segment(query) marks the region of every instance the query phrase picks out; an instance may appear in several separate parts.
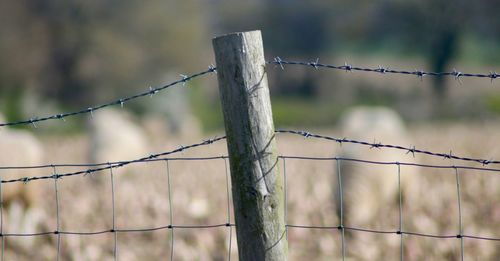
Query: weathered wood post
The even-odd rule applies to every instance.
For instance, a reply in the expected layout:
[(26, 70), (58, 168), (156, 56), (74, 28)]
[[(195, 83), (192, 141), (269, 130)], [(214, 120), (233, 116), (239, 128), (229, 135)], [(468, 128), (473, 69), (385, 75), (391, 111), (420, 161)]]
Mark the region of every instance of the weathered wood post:
[(240, 260), (287, 260), (287, 241), (285, 235), (284, 198), (282, 178), (279, 174), (277, 153), (269, 90), (265, 69), (265, 63), (262, 40), (260, 31), (252, 31), (231, 34), (214, 38), (213, 43), (217, 67), (218, 80), (226, 133), (230, 164), (238, 246)]

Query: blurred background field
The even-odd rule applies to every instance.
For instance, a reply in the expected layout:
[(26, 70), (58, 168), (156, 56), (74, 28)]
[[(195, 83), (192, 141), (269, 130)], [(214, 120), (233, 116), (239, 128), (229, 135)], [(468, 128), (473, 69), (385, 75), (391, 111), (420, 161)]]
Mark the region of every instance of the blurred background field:
[[(206, 69), (214, 60), (210, 38), (224, 33), (257, 29), (262, 30), (267, 61), (277, 56), (287, 60), (316, 61), (338, 65), (348, 64), (374, 68), (381, 66), (395, 69), (487, 73), (500, 71), (500, 21), (497, 17), (500, 7), (489, 0), (470, 1), (418, 0), (356, 1), (258, 1), (237, 2), (224, 0), (146, 1), (70, 1), (9, 0), (0, 2), (0, 113), (9, 122), (83, 109), (140, 92)], [(402, 145), (478, 158), (500, 159), (500, 152), (497, 147), (500, 109), (500, 81), (474, 78), (428, 77), (335, 71), (302, 67), (269, 65), (267, 71), (270, 85), (274, 119), (277, 128), (293, 127), (331, 135), (343, 135), (340, 124), (343, 114), (354, 106), (385, 106), (397, 112), (406, 124), (410, 140)], [(39, 141), (41, 163), (69, 163), (131, 159), (169, 150), (224, 133), (216, 78), (213, 74), (161, 92), (151, 98), (145, 97), (96, 114), (94, 119), (86, 115), (32, 125), (9, 127), (13, 131), (28, 132)], [(172, 162), (174, 224), (226, 223), (226, 205), (224, 161), (218, 162)], [(118, 226), (148, 226), (169, 224), (164, 163), (130, 166), (120, 173), (116, 186)], [(289, 217), (292, 223), (337, 225), (332, 186), (336, 162), (308, 162), (303, 164), (291, 161), (288, 166), (290, 177)], [(110, 227), (109, 175), (102, 173), (94, 178), (78, 177), (61, 180), (62, 226), (70, 230), (91, 230)], [(420, 187), (426, 188), (418, 202), (407, 202), (409, 227), (439, 234), (456, 233), (456, 203), (453, 173), (430, 169), (421, 171)], [(494, 173), (463, 172), (463, 201), (465, 233), (500, 237), (499, 175)], [(205, 230), (181, 230), (176, 232), (175, 255), (179, 260), (226, 260), (228, 244), (227, 228)], [(293, 229), (289, 234), (291, 260), (331, 260), (339, 255), (339, 232)], [(26, 214), (25, 205), (16, 217), (12, 208), (6, 211), (5, 230), (54, 230), (53, 183), (41, 181), (28, 186), (37, 187), (38, 201), (30, 203), (37, 214)], [(120, 260), (154, 260), (170, 255), (169, 230), (119, 237)], [(95, 237), (63, 236), (63, 260), (112, 260), (112, 234)], [(405, 250), (408, 260), (422, 260), (430, 255), (436, 259), (456, 260), (460, 255), (457, 240), (414, 239), (409, 239)], [(54, 237), (48, 236), (29, 242), (6, 242), (6, 260), (54, 259)], [(280, 135), (278, 143), (281, 155), (334, 156), (342, 151), (343, 147)], [(363, 246), (348, 247), (348, 254), (355, 260), (367, 258), (364, 254), (381, 259), (397, 259), (399, 247), (373, 237), (360, 236)], [(495, 260), (500, 258), (498, 242), (466, 241), (465, 248), (469, 260)], [(0, 165), (32, 165), (27, 158), (0, 147)], [(224, 142), (182, 155), (219, 156), (227, 153)], [(458, 164), (449, 160), (421, 157), (419, 162), (434, 164)], [(17, 172), (14, 176), (47, 175), (51, 173)], [(27, 221), (15, 226), (8, 221), (26, 216)], [(390, 218), (374, 225), (393, 228)], [(118, 130), (129, 130), (130, 135), (115, 135)], [(29, 219), (37, 219), (37, 226), (27, 226)], [(233, 236), (233, 259), (237, 251)], [(379, 137), (365, 137), (370, 142)], [(358, 247), (367, 250), (360, 254)]]
[[(0, 71), (1, 109), (10, 121), (63, 111), (80, 109), (89, 105), (128, 95), (177, 78), (179, 74), (186, 74), (204, 69), (214, 61), (210, 41), (212, 37), (229, 32), (259, 29), (263, 32), (266, 56), (269, 61), (274, 57), (312, 61), (319, 57), (323, 63), (360, 65), (374, 67), (380, 66), (410, 70), (449, 71), (487, 72), (496, 70), (500, 60), (498, 38), (500, 25), (495, 15), (497, 7), (488, 1), (457, 1), (452, 5), (445, 1), (385, 1), (378, 3), (367, 1), (272, 1), (253, 1), (237, 4), (225, 0), (202, 1), (193, 0), (183, 1), (75, 1), (71, 3), (55, 1), (5, 1), (1, 3)], [(348, 106), (358, 104), (373, 104), (390, 106), (396, 109), (409, 121), (421, 121), (451, 119), (476, 119), (499, 115), (500, 99), (489, 81), (463, 80), (463, 86), (450, 79), (425, 77), (422, 83), (416, 78), (317, 72), (306, 68), (298, 68), (291, 73), (274, 72), (270, 75), (275, 109), (275, 121), (280, 125), (334, 125), (341, 111)], [(220, 129), (222, 125), (219, 111), (204, 109), (218, 103), (216, 81), (199, 81), (185, 95), (190, 109), (199, 119), (206, 130)], [(138, 102), (125, 106), (136, 113), (152, 113), (147, 102)], [(71, 123), (60, 129), (71, 129)], [(165, 111), (154, 105), (155, 110)], [(282, 111), (293, 111), (286, 115)]]

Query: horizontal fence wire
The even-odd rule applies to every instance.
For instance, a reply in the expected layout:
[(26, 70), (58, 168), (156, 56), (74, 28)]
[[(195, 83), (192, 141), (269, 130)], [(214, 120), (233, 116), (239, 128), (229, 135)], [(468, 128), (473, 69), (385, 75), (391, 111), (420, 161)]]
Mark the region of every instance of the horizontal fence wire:
[[(371, 229), (352, 226), (345, 226), (341, 223), (337, 226), (324, 226), (312, 225), (290, 224), (286, 224), (287, 228), (309, 229), (338, 230), (343, 234), (345, 229), (356, 232), (361, 232), (379, 234), (385, 234), (406, 235), (420, 237), (450, 239), (455, 238), (461, 239), (462, 256), (463, 254), (463, 238), (467, 238), (479, 240), (494, 241), (500, 242), (500, 237), (493, 237), (472, 235), (462, 234), (463, 229), (460, 225), (460, 230), (458, 234), (441, 235), (418, 232), (406, 231), (402, 228), (402, 223), (399, 226), (399, 230), (389, 230)], [(437, 168), (454, 169), (457, 176), (457, 189), (459, 192), (460, 185), (458, 178), (458, 169), (489, 170), (482, 168), (476, 168), (464, 166), (438, 165), (419, 164), (415, 163), (398, 162), (376, 161), (342, 157), (325, 157), (291, 156), (281, 155), (277, 158), (284, 160), (302, 160), (325, 161), (330, 161), (338, 163), (341, 161), (355, 162), (376, 165), (393, 165), (398, 166), (398, 181), (399, 195), (401, 198), (400, 180), (400, 166), (411, 166), (427, 168)], [(339, 179), (339, 185), (341, 208), (342, 210), (342, 183)], [(401, 223), (402, 221), (401, 204), (400, 207), (399, 212)], [(462, 213), (459, 211), (460, 224)], [(342, 252), (343, 257), (345, 257), (344, 248)], [(339, 169), (338, 173), (340, 177), (340, 168), (338, 164)], [(284, 169), (284, 174), (286, 177), (286, 169)], [(460, 197), (460, 193), (458, 192), (458, 198)]]
[(30, 124), (36, 128), (37, 127), (36, 123), (51, 120), (63, 120), (67, 117), (72, 116), (83, 114), (89, 114), (92, 116), (95, 111), (108, 107), (112, 106), (119, 105), (123, 107), (125, 102), (126, 102), (147, 96), (151, 96), (151, 97), (159, 92), (164, 90), (175, 85), (184, 84), (194, 79), (210, 73), (216, 73), (216, 67), (211, 65), (207, 70), (196, 73), (189, 76), (181, 74), (181, 79), (161, 86), (155, 87), (150, 86), (149, 90), (130, 96), (126, 97), (103, 104), (86, 108), (78, 111), (73, 112), (56, 114), (49, 116), (37, 118), (37, 117), (26, 120), (12, 122), (0, 123), (0, 127), (7, 126), (25, 125)]
[[(28, 237), (50, 235), (68, 235), (89, 236), (102, 234), (148, 232), (160, 230), (175, 229), (204, 229), (224, 227), (235, 227), (236, 225), (230, 222), (229, 213), (228, 214), (227, 223), (210, 224), (196, 225), (198, 224), (188, 225), (177, 225), (171, 224), (159, 226), (140, 228), (113, 228), (94, 231), (67, 231), (61, 230), (27, 233), (1, 233), (0, 237)], [(339, 230), (380, 234), (387, 234), (406, 235), (420, 237), (448, 239), (457, 238), (466, 238), (478, 240), (495, 241), (500, 242), (500, 237), (493, 237), (462, 234), (453, 235), (449, 234), (443, 235), (409, 231), (401, 230), (391, 230), (371, 229), (352, 226), (324, 226), (305, 224), (293, 224), (287, 223), (286, 228), (305, 229)], [(370, 164), (393, 165), (404, 165), (420, 167), (458, 169), (462, 167), (458, 166), (432, 165), (425, 165), (412, 163), (396, 162), (372, 161), (351, 158), (339, 157), (317, 157), (295, 156), (280, 155), (278, 158), (284, 160), (310, 160), (349, 161)], [(143, 161), (143, 162), (156, 161), (189, 161), (218, 160), (222, 159), (227, 160), (228, 156), (224, 156), (200, 157), (167, 158)], [(226, 194), (229, 190), (229, 182), (226, 182)], [(227, 196), (229, 201), (229, 193)], [(469, 167), (462, 168), (469, 169)]]
[[(320, 68), (324, 68), (348, 71), (373, 72), (383, 74), (395, 74), (414, 75), (422, 78), (425, 76), (451, 76), (460, 81), (460, 77), (465, 77), (488, 78), (492, 81), (500, 77), (500, 74), (492, 71), (487, 74), (475, 73), (466, 73), (455, 70), (452, 72), (431, 72), (419, 70), (412, 71), (391, 69), (380, 66), (377, 68), (359, 67), (350, 65), (346, 63), (343, 65), (335, 65), (319, 63), (319, 59), (313, 62), (283, 60), (279, 57), (275, 57), (273, 61), (265, 62), (268, 64), (274, 64), (281, 67), (283, 70), (285, 65), (296, 65), (312, 67), (316, 69)], [(214, 65), (210, 65), (207, 70), (196, 73), (189, 76), (181, 74), (181, 79), (158, 87), (149, 86), (149, 90), (137, 94), (112, 101), (111, 102), (95, 106), (73, 112), (56, 114), (44, 117), (39, 117), (13, 122), (0, 123), (0, 127), (7, 126), (24, 125), (31, 124), (36, 128), (36, 123), (49, 120), (54, 120), (58, 119), (63, 120), (67, 117), (82, 114), (93, 114), (93, 112), (104, 108), (116, 105), (120, 105), (123, 107), (124, 103), (145, 96), (152, 96), (161, 91), (168, 88), (181, 83), (183, 84), (195, 78), (211, 73), (216, 73), (217, 69)]]
[[(57, 165), (55, 164), (39, 166), (32, 166), (24, 167), (20, 166), (12, 167), (0, 167), (0, 170), (18, 169), (46, 168), (76, 166), (96, 166), (99, 168), (90, 168), (90, 169), (60, 174), (30, 177), (26, 177), (15, 179), (5, 180), (1, 180), (1, 183), (9, 183), (20, 182), (27, 183), (35, 180), (52, 179), (60, 179), (64, 177), (84, 175), (83, 176), (91, 175), (94, 173), (115, 168), (119, 168), (131, 164), (144, 162), (163, 161), (167, 159), (158, 157), (166, 156), (186, 151), (197, 147), (209, 145), (226, 138), (225, 136), (221, 137), (218, 137), (201, 142), (192, 144), (187, 146), (181, 146), (181, 147), (170, 151), (153, 154), (149, 156), (138, 159), (127, 161), (123, 161), (92, 164), (61, 164)], [(217, 158), (224, 158), (220, 156), (219, 157), (199, 158), (194, 158), (191, 160), (197, 160)], [(99, 167), (104, 165), (106, 167)]]
[(285, 69), (285, 65), (295, 65), (311, 67), (317, 69), (321, 68), (325, 68), (345, 71), (349, 71), (372, 72), (382, 74), (394, 74), (413, 75), (422, 78), (425, 76), (451, 76), (458, 80), (462, 77), (488, 78), (492, 81), (495, 79), (500, 78), (500, 74), (492, 71), (487, 74), (475, 73), (466, 73), (455, 70), (452, 72), (431, 72), (419, 70), (412, 71), (391, 69), (380, 66), (376, 68), (360, 67), (350, 65), (346, 63), (343, 65), (337, 65), (325, 64), (319, 63), (319, 59), (313, 62), (295, 61), (282, 60), (280, 57), (275, 57), (273, 61), (266, 62), (269, 64), (274, 64), (281, 67), (281, 69)]
[(6, 233), (0, 234), (0, 236), (5, 237), (30, 237), (52, 235), (67, 235), (90, 236), (111, 233), (130, 233), (149, 232), (162, 230), (173, 229), (206, 229), (224, 227), (234, 227), (236, 224), (221, 223), (219, 224), (197, 225), (168, 225), (152, 227), (140, 228), (111, 229), (107, 229), (103, 230), (82, 232), (70, 231), (50, 231), (31, 233)]
[(444, 159), (452, 159), (471, 162), (479, 163), (483, 165), (494, 164), (500, 164), (500, 161), (496, 160), (489, 160), (476, 158), (457, 156), (452, 154), (452, 150), (448, 153), (439, 153), (418, 149), (413, 146), (407, 147), (402, 146), (398, 145), (384, 144), (380, 142), (369, 142), (356, 140), (345, 138), (337, 138), (335, 137), (316, 134), (305, 131), (289, 130), (281, 129), (276, 131), (276, 133), (285, 133), (303, 136), (303, 137), (308, 138), (314, 138), (332, 141), (336, 142), (339, 144), (347, 143), (356, 144), (378, 149), (385, 148), (401, 150), (406, 151), (407, 154), (410, 153), (413, 155), (418, 154), (424, 154), (430, 156), (440, 157)]
[[(30, 166), (0, 166), (0, 170), (29, 169), (38, 169), (60, 167), (95, 167), (90, 169), (60, 174), (17, 178), (18, 179), (1, 180), (0, 183), (8, 183), (21, 182), (26, 183), (36, 180), (60, 178), (69, 176), (88, 175), (105, 170), (122, 167), (130, 164), (169, 160), (177, 160), (174, 158), (165, 158), (162, 156), (167, 156), (188, 150), (197, 147), (209, 145), (225, 139), (226, 135), (205, 140), (201, 142), (185, 146), (181, 146), (173, 150), (159, 153), (137, 159), (126, 161), (120, 161), (100, 163), (78, 164), (53, 164)], [(455, 156), (451, 152), (447, 154), (443, 153), (438, 153), (417, 149), (414, 147), (403, 147), (403, 146), (369, 142), (315, 134), (306, 131), (290, 130), (276, 130), (276, 134), (290, 134), (302, 136), (306, 138), (314, 138), (337, 142), (338, 144), (349, 143), (365, 146), (372, 148), (386, 148), (402, 150), (413, 154), (423, 154), (431, 156), (440, 157), (444, 159), (455, 159), (464, 161), (480, 163), (484, 166), (490, 164), (499, 164), (500, 161), (494, 160), (489, 160)], [(329, 160), (333, 159), (355, 161), (365, 163), (369, 163), (391, 165), (397, 164), (401, 165), (431, 168), (452, 169), (463, 169), (496, 172), (500, 172), (500, 169), (459, 165), (440, 165), (424, 164), (404, 162), (379, 162), (360, 159), (352, 159), (339, 157), (329, 158), (321, 158), (303, 157), (297, 156), (296, 159), (306, 159)], [(197, 157), (189, 158), (192, 160), (204, 160), (226, 158), (228, 156), (217, 156), (215, 157)], [(186, 158), (177, 158), (180, 160), (186, 160)]]
[[(197, 147), (213, 144), (227, 137), (218, 137), (168, 151), (133, 160), (101, 163), (81, 164), (54, 164), (31, 166), (0, 166), (0, 170), (53, 168), (53, 175), (26, 177), (8, 180), (0, 179), (0, 236), (2, 240), (2, 261), (4, 253), (4, 239), (10, 237), (31, 237), (53, 235), (57, 235), (57, 260), (61, 252), (61, 235), (93, 236), (103, 234), (112, 234), (114, 238), (113, 255), (116, 261), (118, 253), (117, 233), (132, 233), (149, 232), (161, 230), (171, 230), (171, 258), (174, 258), (174, 229), (197, 229), (228, 228), (228, 259), (231, 259), (232, 227), (236, 226), (230, 217), (230, 192), (227, 159), (227, 155), (206, 157), (167, 157)], [(227, 206), (227, 217), (225, 223), (209, 224), (174, 224), (172, 208), (172, 200), (168, 162), (178, 160), (195, 161), (224, 159), (226, 180)], [(145, 163), (165, 160), (167, 166), (170, 220), (168, 225), (137, 228), (116, 228), (115, 223), (115, 197), (113, 175), (113, 169), (136, 163)], [(62, 229), (59, 213), (59, 205), (58, 180), (64, 177), (85, 175), (91, 175), (105, 170), (110, 170), (111, 183), (112, 217), (112, 227), (107, 229), (92, 231), (71, 231)], [(54, 185), (56, 208), (56, 226), (54, 231), (50, 231), (27, 233), (6, 233), (3, 229), (3, 217), (2, 184), (21, 182), (26, 183), (37, 180), (47, 180), (54, 179)], [(398, 166), (398, 183), (399, 181), (399, 166), (410, 166), (426, 168), (447, 169), (454, 169), (456, 174), (459, 227), (457, 234), (449, 234), (443, 235), (409, 231), (404, 230), (402, 225), (401, 190), (399, 190), (400, 202), (400, 224), (398, 230), (373, 229), (351, 226), (345, 226), (342, 222), (337, 226), (320, 226), (309, 224), (290, 224), (287, 219), (285, 225), (288, 237), (288, 229), (310, 229), (339, 230), (343, 236), (344, 231), (381, 234), (393, 234), (401, 236), (401, 261), (403, 257), (403, 246), (402, 235), (420, 237), (461, 240), (461, 256), (463, 259), (463, 238), (500, 242), (500, 237), (480, 236), (463, 234), (462, 215), (460, 204), (460, 185), (458, 169), (499, 172), (500, 169), (480, 167), (453, 165), (436, 165), (405, 162), (375, 161), (360, 159), (340, 157), (315, 157), (278, 155), (280, 160), (325, 160), (338, 162), (347, 161), (367, 164), (394, 165)], [(425, 76), (450, 76), (459, 81), (461, 77), (468, 77), (487, 78), (492, 81), (500, 76), (495, 71), (485, 74), (465, 73), (455, 70), (451, 72), (436, 72), (396, 70), (382, 67), (374, 68), (357, 67), (347, 64), (339, 66), (319, 63), (319, 59), (313, 62), (289, 61), (277, 57), (266, 64), (273, 64), (284, 69), (286, 65), (294, 65), (305, 66), (316, 69), (323, 68), (347, 71), (373, 72), (383, 74), (398, 74), (413, 75), (422, 79)], [(39, 122), (57, 119), (63, 120), (67, 117), (82, 114), (89, 114), (92, 118), (95, 111), (111, 106), (118, 105), (123, 107), (124, 103), (141, 97), (152, 96), (161, 91), (178, 84), (183, 84), (195, 78), (211, 73), (216, 73), (216, 68), (212, 65), (206, 70), (189, 76), (181, 75), (182, 79), (157, 87), (149, 87), (148, 91), (143, 92), (107, 103), (78, 111), (14, 122), (0, 123), (0, 127), (28, 124), (32, 124), (36, 128)], [(447, 153), (439, 153), (404, 146), (362, 141), (315, 134), (306, 131), (288, 130), (277, 130), (275, 133), (300, 135), (306, 138), (315, 138), (335, 142), (339, 144), (348, 143), (365, 146), (377, 149), (397, 149), (413, 155), (420, 154), (448, 159), (479, 163), (483, 165), (494, 164), (500, 164), (499, 160), (490, 160), (459, 156), (453, 155), (451, 151)], [(89, 169), (65, 173), (57, 173), (57, 167), (86, 167)], [(345, 258), (345, 247), (342, 243), (342, 258)], [(285, 177), (285, 201), (287, 191)], [(340, 189), (343, 189), (339, 179)]]
[[(236, 227), (236, 225), (232, 223), (221, 223), (219, 224), (195, 225), (168, 225), (152, 227), (140, 228), (108, 229), (103, 230), (78, 232), (74, 231), (50, 231), (30, 233), (6, 233), (0, 234), (0, 237), (30, 237), (52, 235), (67, 235), (90, 236), (111, 233), (129, 233), (148, 232), (171, 229), (205, 229), (225, 227)], [(398, 235), (403, 234), (412, 236), (432, 238), (450, 239), (455, 238), (466, 238), (478, 240), (495, 241), (500, 242), (500, 237), (489, 237), (470, 235), (450, 235), (440, 235), (406, 231), (384, 230), (369, 229), (357, 227), (345, 226), (322, 226), (310, 225), (290, 224), (286, 224), (286, 227), (291, 228), (313, 229), (332, 230), (340, 230), (342, 229), (361, 232), (380, 234), (394, 234)]]
[(417, 232), (405, 231), (383, 230), (369, 229), (356, 227), (344, 226), (323, 226), (303, 225), (287, 224), (286, 226), (289, 228), (315, 229), (328, 230), (339, 230), (343, 229), (357, 232), (362, 232), (378, 234), (393, 234), (400, 235), (400, 234), (413, 236), (420, 237), (433, 238), (446, 239), (467, 238), (479, 240), (496, 241), (500, 242), (500, 238), (492, 237), (487, 237), (468, 235), (440, 235), (421, 233)]

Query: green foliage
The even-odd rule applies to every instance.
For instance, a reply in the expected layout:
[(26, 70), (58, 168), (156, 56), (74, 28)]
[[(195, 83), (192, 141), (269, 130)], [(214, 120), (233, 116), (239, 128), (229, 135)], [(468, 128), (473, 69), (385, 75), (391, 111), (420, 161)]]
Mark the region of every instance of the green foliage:
[(486, 105), (488, 109), (492, 112), (496, 114), (500, 114), (500, 95), (498, 94), (494, 94), (496, 95), (489, 95), (485, 97)]
[(320, 102), (310, 99), (306, 100), (298, 98), (276, 98), (272, 99), (273, 115), (276, 127), (291, 126), (325, 126), (332, 125), (337, 119), (341, 111), (334, 105), (335, 104)]

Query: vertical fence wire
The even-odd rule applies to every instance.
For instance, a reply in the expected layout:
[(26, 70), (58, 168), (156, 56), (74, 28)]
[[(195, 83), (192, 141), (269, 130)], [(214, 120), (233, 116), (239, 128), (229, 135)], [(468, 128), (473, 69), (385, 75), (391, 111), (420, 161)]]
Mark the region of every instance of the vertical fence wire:
[(168, 191), (169, 205), (169, 212), (170, 224), (169, 226), (170, 230), (171, 244), (170, 253), (170, 260), (173, 261), (174, 253), (174, 235), (173, 218), (173, 214), (171, 189), (170, 170), (169, 164), (169, 160), (168, 159), (166, 160), (167, 176)]
[(57, 173), (56, 168), (57, 167), (53, 166), (54, 188), (55, 192), (56, 208), (56, 230), (55, 232), (57, 236), (57, 251), (56, 260), (59, 261), (60, 257), (61, 239), (60, 229), (59, 200), (58, 182), (58, 177)]
[(336, 158), (337, 172), (337, 176), (339, 192), (340, 215), (340, 223), (339, 227), (341, 230), (341, 253), (342, 261), (346, 260), (345, 259), (345, 252), (346, 248), (345, 243), (345, 230), (343, 220), (343, 193), (342, 182), (341, 173), (340, 160)]
[(223, 161), (224, 159), (225, 175), (226, 184), (227, 202), (227, 214), (226, 227), (227, 225), (229, 229), (228, 234), (229, 234), (228, 251), (228, 260), (230, 261), (231, 259), (232, 238), (232, 231), (230, 213), (230, 191), (229, 186), (230, 188), (229, 181), (229, 174), (227, 160), (224, 156)]
[(114, 183), (114, 178), (113, 169), (110, 164), (110, 173), (111, 189), (112, 209), (112, 228), (114, 239), (113, 253), (113, 257), (115, 261), (118, 259), (118, 255), (117, 251), (118, 243), (117, 234), (115, 224), (115, 202)]
[(2, 184), (2, 180), (0, 175), (0, 226), (1, 244), (1, 261), (4, 261), (4, 253), (5, 237), (3, 234), (3, 197)]
[(288, 243), (288, 204), (287, 187), (287, 183), (286, 164), (286, 159), (284, 158), (282, 158), (283, 164), (283, 174), (284, 178), (283, 182), (284, 188), (284, 210), (285, 228), (285, 233), (287, 241)]
[(457, 189), (457, 195), (458, 211), (458, 215), (459, 227), (458, 228), (459, 232), (457, 236), (460, 240), (460, 256), (462, 261), (464, 260), (464, 244), (463, 231), (462, 214), (461, 201), (460, 182), (460, 175), (457, 168), (455, 168), (455, 172)]
[(401, 182), (401, 167), (398, 161), (397, 165), (398, 171), (398, 182), (399, 202), (399, 230), (398, 232), (400, 236), (400, 260), (403, 261), (404, 259), (404, 251), (403, 232), (402, 234), (403, 228), (403, 222), (402, 207), (403, 209), (402, 202)]

